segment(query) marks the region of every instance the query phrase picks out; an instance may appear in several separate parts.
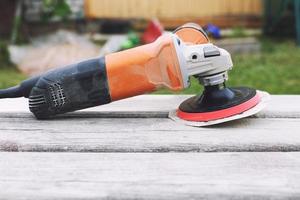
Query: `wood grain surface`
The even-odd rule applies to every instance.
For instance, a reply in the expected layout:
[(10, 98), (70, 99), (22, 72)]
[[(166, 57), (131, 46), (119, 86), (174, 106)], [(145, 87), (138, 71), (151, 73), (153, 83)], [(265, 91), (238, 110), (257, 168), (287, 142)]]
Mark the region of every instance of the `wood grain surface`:
[(0, 199), (300, 199), (300, 95), (273, 95), (268, 107), (256, 115), (248, 118), (205, 128), (191, 127), (179, 124), (167, 118), (169, 110), (175, 109), (189, 95), (144, 95), (85, 110), (63, 115), (51, 120), (36, 120), (29, 111), (26, 99), (0, 99)]
[(2, 118), (0, 126), (0, 151), (39, 151), (106, 152), (168, 152), (172, 151), (185, 152), (204, 152), (227, 151), (298, 151), (300, 148), (300, 134), (299, 129), (300, 123), (300, 119), (264, 118), (249, 118), (212, 127), (204, 128), (189, 127), (184, 125), (178, 124), (167, 118), (65, 118), (57, 120), (41, 121), (29, 117), (27, 118)]
[[(190, 96), (158, 95), (145, 95), (82, 111), (66, 114), (51, 120), (36, 120), (30, 112), (26, 112), (26, 99), (10, 100), (6, 107), (1, 106), (3, 111), (0, 115), (0, 151), (40, 151), (63, 152), (67, 151), (76, 152), (169, 152), (209, 152), (232, 151), (236, 152), (245, 151), (298, 151), (300, 147), (300, 109), (298, 96), (273, 96), (269, 106), (260, 113), (253, 117), (205, 128), (190, 127), (176, 123), (167, 118), (168, 111), (175, 108), (183, 100)], [(18, 113), (14, 105), (23, 105)]]
[[(135, 115), (140, 116), (144, 116), (143, 112), (144, 113), (148, 113), (153, 114), (157, 113), (161, 117), (167, 117), (167, 113), (172, 109), (176, 109), (182, 101), (192, 96), (190, 95), (142, 95), (114, 102), (109, 104), (91, 108), (65, 115), (66, 116), (72, 115), (71, 116), (75, 115), (79, 112), (86, 112), (83, 115), (80, 113), (78, 115), (84, 117), (91, 115), (97, 117), (108, 112), (109, 113), (131, 114), (131, 116), (135, 117)], [(261, 118), (300, 118), (300, 95), (272, 95), (270, 102), (267, 108), (266, 108), (255, 116)], [(26, 113), (30, 113), (28, 107), (28, 100), (24, 98), (18, 98), (16, 99), (0, 99), (0, 117), (2, 118), (7, 116), (10, 117), (18, 117), (19, 114)], [(9, 113), (13, 113), (13, 115), (9, 115)], [(25, 117), (24, 114), (20, 116)]]
[(169, 153), (165, 154), (149, 153), (83, 153), (0, 153), (0, 169), (1, 173), (0, 180), (0, 199), (214, 199), (300, 199), (300, 194), (300, 153)]

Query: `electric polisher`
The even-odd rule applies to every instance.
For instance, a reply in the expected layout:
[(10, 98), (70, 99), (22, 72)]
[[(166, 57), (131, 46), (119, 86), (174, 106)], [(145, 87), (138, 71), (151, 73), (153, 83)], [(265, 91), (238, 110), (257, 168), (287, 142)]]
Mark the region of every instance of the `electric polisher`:
[(120, 52), (109, 54), (103, 57), (91, 59), (67, 66), (51, 70), (42, 75), (30, 78), (24, 81), (20, 85), (0, 91), (0, 98), (29, 97), (29, 109), (37, 119), (44, 119), (53, 118), (55, 115), (109, 103), (118, 100), (154, 91), (163, 87), (173, 90), (181, 90), (190, 86), (189, 78), (194, 75), (204, 87), (204, 92), (200, 95), (192, 97), (183, 102), (176, 111), (170, 111), (169, 118), (194, 126), (202, 126), (214, 124), (248, 116), (256, 113), (262, 109), (265, 104), (267, 93), (259, 92), (254, 89), (245, 87), (229, 88), (225, 86), (225, 82), (228, 78), (228, 72), (233, 66), (230, 54), (225, 50), (210, 43), (207, 36), (200, 26), (188, 23), (178, 28), (172, 33), (164, 34), (152, 43)]

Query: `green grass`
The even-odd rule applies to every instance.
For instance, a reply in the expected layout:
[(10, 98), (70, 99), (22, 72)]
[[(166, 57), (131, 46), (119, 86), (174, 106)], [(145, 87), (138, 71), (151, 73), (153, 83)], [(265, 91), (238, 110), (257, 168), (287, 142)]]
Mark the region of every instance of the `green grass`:
[[(247, 86), (267, 91), (273, 94), (300, 94), (300, 49), (295, 46), (294, 42), (289, 40), (281, 41), (266, 39), (265, 38), (261, 40), (262, 42), (262, 50), (260, 54), (242, 55), (237, 55), (233, 56), (234, 68), (229, 74), (229, 80), (227, 83), (228, 86)], [(9, 67), (0, 68), (0, 88), (6, 88), (17, 84), (26, 78), (26, 76), (17, 71), (13, 66), (7, 66)], [(199, 93), (202, 91), (202, 87), (194, 77), (191, 82), (192, 82), (191, 87), (181, 92), (179, 93), (191, 94)], [(171, 92), (165, 89), (156, 92), (156, 94), (165, 94), (178, 93), (180, 92)]]
[(8, 67), (0, 68), (0, 88), (5, 88), (13, 86), (19, 84), (22, 80), (26, 79), (26, 76), (21, 73), (14, 68), (14, 66), (6, 66)]
[(18, 84), (18, 83), (26, 78), (26, 76), (20, 73), (10, 61), (9, 58), (10, 57), (9, 54), (7, 47), (8, 42), (9, 41), (0, 39), (0, 89), (10, 87)]
[[(228, 86), (246, 86), (267, 91), (272, 94), (300, 94), (300, 48), (295, 46), (294, 42), (289, 40), (281, 41), (266, 39), (262, 39), (262, 50), (260, 54), (236, 55), (232, 57), (234, 65), (233, 69), (229, 73), (229, 80), (227, 83)], [(191, 94), (199, 93), (202, 91), (202, 87), (195, 78), (192, 78), (191, 83), (191, 87), (180, 93)], [(169, 93), (179, 93), (177, 92), (171, 92), (164, 89), (157, 92), (157, 94)]]

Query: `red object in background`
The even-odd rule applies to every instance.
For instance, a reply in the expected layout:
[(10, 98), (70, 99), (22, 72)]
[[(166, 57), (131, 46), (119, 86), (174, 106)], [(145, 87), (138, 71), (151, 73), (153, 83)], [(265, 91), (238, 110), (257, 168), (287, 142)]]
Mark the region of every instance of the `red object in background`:
[(164, 29), (163, 27), (158, 20), (151, 20), (148, 24), (146, 29), (141, 38), (142, 42), (145, 44), (146, 44), (150, 43), (154, 41), (160, 36), (163, 34)]

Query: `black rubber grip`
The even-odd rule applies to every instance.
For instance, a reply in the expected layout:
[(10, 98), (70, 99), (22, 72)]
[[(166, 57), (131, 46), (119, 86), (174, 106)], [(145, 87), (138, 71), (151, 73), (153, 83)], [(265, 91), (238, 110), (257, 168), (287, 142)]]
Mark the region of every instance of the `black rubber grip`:
[(87, 60), (76, 64), (75, 64), (53, 70), (40, 77), (40, 78), (32, 90), (29, 97), (29, 107), (36, 117), (40, 119), (48, 118), (54, 115), (77, 110), (95, 106), (110, 103), (111, 100), (107, 78), (105, 59), (104, 57)]

